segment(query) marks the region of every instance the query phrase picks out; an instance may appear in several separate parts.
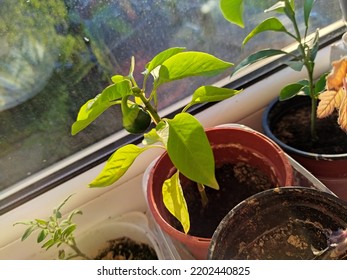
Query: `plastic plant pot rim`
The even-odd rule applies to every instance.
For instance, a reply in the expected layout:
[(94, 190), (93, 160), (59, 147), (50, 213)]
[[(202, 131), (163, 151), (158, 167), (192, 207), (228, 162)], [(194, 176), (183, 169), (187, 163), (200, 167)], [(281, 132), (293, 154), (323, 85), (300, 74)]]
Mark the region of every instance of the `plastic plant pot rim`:
[(286, 144), (276, 137), (273, 133), (270, 128), (269, 121), (269, 115), (274, 106), (279, 102), (281, 102), (278, 97), (277, 97), (269, 103), (269, 104), (264, 111), (263, 115), (262, 116), (262, 126), (265, 134), (270, 137), (273, 141), (281, 147), (287, 152), (305, 157), (320, 160), (318, 159), (327, 160), (346, 160), (347, 158), (347, 153), (337, 154), (322, 154), (309, 152), (298, 149), (295, 148)]
[[(238, 217), (238, 213), (246, 213), (246, 217), (253, 213), (252, 217), (254, 217), (254, 202), (258, 207), (265, 206), (263, 207), (270, 206), (267, 204), (274, 204), (279, 205), (284, 198), (292, 196), (295, 197), (299, 196), (306, 199), (312, 197), (313, 197), (315, 201), (319, 200), (325, 205), (332, 205), (330, 210), (337, 209), (345, 211), (339, 211), (340, 215), (343, 215), (347, 216), (347, 202), (340, 199), (333, 194), (312, 188), (297, 186), (287, 186), (274, 189), (266, 190), (258, 193), (244, 200), (237, 205), (223, 218), (212, 237), (209, 249), (208, 250), (208, 259), (217, 259), (215, 251), (222, 247), (218, 244), (223, 241), (227, 234), (228, 234), (224, 228), (227, 223), (229, 229), (235, 221), (234, 217)], [(298, 205), (294, 206), (303, 205), (310, 208), (315, 209), (316, 205), (308, 200), (308, 203), (306, 200), (298, 201)], [(273, 210), (269, 209), (267, 215), (271, 214), (271, 211), (274, 211), (274, 216), (278, 209)], [(347, 227), (347, 220), (344, 222)], [(311, 203), (312, 207), (308, 207)]]

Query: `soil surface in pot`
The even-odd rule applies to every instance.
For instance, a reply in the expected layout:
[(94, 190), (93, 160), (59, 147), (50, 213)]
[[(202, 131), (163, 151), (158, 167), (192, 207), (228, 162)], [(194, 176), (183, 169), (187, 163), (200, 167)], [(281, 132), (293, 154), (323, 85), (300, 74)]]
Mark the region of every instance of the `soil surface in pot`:
[(347, 153), (347, 139), (346, 135), (338, 125), (337, 122), (337, 115), (336, 113), (324, 119), (317, 119), (316, 125), (317, 129), (318, 141), (314, 142), (312, 140), (310, 132), (310, 112), (311, 108), (307, 106), (289, 109), (287, 113), (277, 120), (275, 124), (273, 124), (272, 129), (273, 134), (284, 143), (290, 146), (303, 151), (324, 154), (336, 154)]
[(290, 219), (272, 230), (269, 230), (249, 244), (241, 243), (239, 249), (239, 253), (234, 259), (248, 259), (257, 260), (255, 259), (268, 260), (280, 259), (283, 260), (306, 260), (319, 258), (318, 253), (328, 247), (327, 240), (327, 236), (326, 232), (319, 223), (313, 223), (308, 221), (304, 221), (296, 219)]
[[(219, 223), (230, 210), (239, 203), (250, 196), (261, 191), (276, 187), (276, 183), (272, 182), (268, 176), (258, 169), (244, 162), (240, 162), (235, 164), (224, 164), (216, 168), (216, 178), (221, 189), (215, 190), (206, 186), (206, 193), (209, 201), (207, 207), (202, 207), (200, 195), (196, 183), (181, 177), (181, 183), (190, 215), (191, 228), (188, 234), (200, 237), (211, 238)], [(176, 218), (170, 215), (172, 220), (170, 222), (175, 228), (183, 232), (182, 226)]]
[(157, 260), (158, 258), (156, 253), (154, 249), (147, 244), (137, 242), (131, 239), (126, 237), (114, 239), (108, 241), (109, 246), (99, 253), (95, 258), (97, 260)]

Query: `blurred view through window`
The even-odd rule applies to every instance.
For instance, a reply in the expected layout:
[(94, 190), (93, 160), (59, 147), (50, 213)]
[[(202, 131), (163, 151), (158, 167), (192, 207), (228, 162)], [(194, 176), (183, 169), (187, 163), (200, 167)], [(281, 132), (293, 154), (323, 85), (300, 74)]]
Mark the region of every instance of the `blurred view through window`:
[[(76, 117), (79, 107), (87, 100), (92, 98), (110, 83), (110, 77), (117, 73), (127, 74), (131, 55), (135, 56), (138, 73), (144, 70), (145, 63), (157, 53), (169, 47), (181, 46), (190, 50), (205, 51), (225, 60), (236, 63), (256, 48), (268, 47), (270, 39), (273, 45), (284, 46), (292, 42), (289, 37), (277, 37), (273, 34), (259, 36), (241, 50), (241, 41), (250, 30), (264, 16), (263, 11), (277, 1), (271, 0), (246, 0), (245, 10), (251, 12), (245, 18), (255, 23), (249, 23), (249, 29), (242, 29), (231, 25), (222, 17), (217, 0), (21, 0), (1, 0), (0, 5), (0, 191), (34, 174), (108, 136), (121, 128), (121, 124), (113, 121), (119, 117), (119, 113), (114, 107), (82, 133), (72, 137), (69, 129)], [(319, 0), (314, 7), (313, 14), (312, 31), (341, 19), (341, 14), (338, 1)], [(202, 79), (193, 79), (182, 85), (169, 87), (161, 94), (159, 104), (164, 107), (192, 93), (192, 88), (207, 81)], [(215, 77), (207, 82), (211, 83), (222, 77)], [(299, 8), (304, 1), (296, 1)]]

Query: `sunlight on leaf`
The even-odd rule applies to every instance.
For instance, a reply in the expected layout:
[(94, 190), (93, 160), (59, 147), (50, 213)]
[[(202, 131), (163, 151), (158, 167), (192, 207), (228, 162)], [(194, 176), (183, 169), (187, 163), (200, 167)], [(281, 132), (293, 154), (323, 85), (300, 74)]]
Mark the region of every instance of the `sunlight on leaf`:
[(243, 0), (221, 0), (220, 3), (220, 8), (225, 19), (232, 23), (244, 28), (243, 15), (244, 7)]
[(226, 88), (222, 88), (214, 86), (200, 86), (193, 94), (192, 99), (190, 103), (185, 107), (184, 111), (185, 111), (190, 107), (196, 104), (208, 102), (215, 102), (224, 100), (233, 96), (239, 93), (241, 91)]
[(173, 216), (174, 216), (179, 220), (183, 227), (185, 233), (188, 233), (190, 226), (190, 222), (188, 208), (183, 193), (179, 178), (179, 172), (176, 172), (173, 176), (165, 181), (162, 188), (163, 200), (165, 206)]
[(137, 157), (143, 152), (151, 147), (150, 146), (142, 148), (132, 144), (127, 145), (120, 148), (109, 158), (100, 174), (88, 185), (91, 187), (105, 187), (110, 185), (114, 183), (123, 176), (132, 164)]
[(207, 53), (199, 52), (189, 51), (179, 53), (171, 57), (164, 61), (159, 70), (159, 78), (156, 85), (157, 86), (160, 84), (188, 77), (199, 76), (207, 76), (216, 75), (221, 73), (232, 66), (233, 64), (222, 60), (214, 56)]
[(179, 113), (172, 120), (168, 120), (169, 128), (169, 137), (167, 145), (167, 149), (169, 156), (173, 163), (182, 174), (193, 181), (215, 189), (219, 189), (219, 187), (215, 177), (215, 165), (213, 152), (204, 129), (197, 119), (188, 113)]

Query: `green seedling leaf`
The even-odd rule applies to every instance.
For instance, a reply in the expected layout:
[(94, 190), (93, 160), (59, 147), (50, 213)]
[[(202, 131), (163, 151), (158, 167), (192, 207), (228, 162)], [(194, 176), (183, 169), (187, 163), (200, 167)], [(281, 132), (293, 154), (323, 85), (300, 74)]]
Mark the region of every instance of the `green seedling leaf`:
[(55, 245), (55, 241), (52, 239), (48, 240), (47, 242), (42, 245), (42, 248), (46, 248), (46, 250), (50, 249), (51, 247)]
[(188, 233), (190, 226), (190, 221), (188, 209), (183, 193), (179, 178), (179, 172), (176, 172), (173, 176), (165, 181), (162, 188), (163, 201), (165, 206), (169, 211), (172, 215), (178, 219), (182, 225), (184, 232)]
[(220, 8), (225, 19), (232, 23), (244, 28), (244, 24), (243, 17), (244, 7), (243, 0), (221, 0), (220, 3)]
[(181, 52), (185, 50), (185, 48), (181, 47), (176, 47), (174, 48), (170, 48), (163, 51), (156, 55), (151, 61), (147, 63), (146, 68), (146, 73), (150, 73), (153, 70), (160, 65), (169, 58), (176, 54)]
[(192, 99), (190, 103), (185, 107), (184, 111), (185, 111), (190, 107), (196, 104), (208, 102), (216, 102), (224, 100), (233, 96), (239, 93), (241, 91), (226, 88), (222, 88), (213, 86), (200, 86), (193, 94)]
[(93, 188), (95, 187), (99, 188), (108, 186), (114, 183), (120, 179), (130, 167), (139, 155), (146, 150), (151, 146), (143, 147), (142, 148), (132, 144), (127, 145), (120, 148), (109, 158), (100, 174), (88, 185)]
[(290, 34), (281, 22), (281, 21), (274, 17), (272, 17), (267, 19), (262, 22), (251, 31), (246, 37), (242, 43), (244, 45), (251, 39), (257, 35), (261, 33), (266, 31), (283, 32), (287, 34)]
[(310, 27), (309, 26), (309, 20), (310, 14), (312, 10), (313, 5), (315, 1), (316, 0), (305, 0), (304, 3), (304, 19), (306, 28)]
[(252, 64), (253, 64), (262, 60), (266, 58), (278, 55), (284, 55), (289, 54), (286, 52), (281, 50), (273, 49), (265, 49), (252, 54), (243, 60), (235, 67), (233, 75)]
[(71, 132), (73, 136), (78, 133), (84, 129), (102, 114), (106, 110), (113, 105), (115, 101), (120, 99), (124, 96), (131, 94), (131, 84), (127, 79), (122, 81), (111, 85), (107, 87), (103, 90), (101, 94), (97, 95), (95, 98), (88, 101), (81, 107), (76, 120), (72, 125), (72, 129)]
[(156, 83), (157, 88), (160, 84), (189, 77), (198, 76), (204, 76), (215, 75), (220, 73), (224, 71), (233, 65), (232, 63), (226, 62), (212, 55), (206, 53), (189, 51), (190, 52), (182, 52), (175, 55), (164, 61), (160, 68), (159, 73), (159, 77)]
[(188, 113), (179, 113), (172, 120), (168, 120), (169, 128), (169, 136), (167, 146), (167, 151), (173, 163), (182, 174), (193, 181), (215, 189), (219, 189), (219, 187), (215, 177), (215, 165), (213, 152), (204, 129), (197, 119)]
[(299, 93), (302, 92), (305, 85), (304, 85), (300, 83), (293, 83), (295, 84), (290, 84), (286, 86), (281, 90), (279, 100), (282, 101), (289, 99), (295, 96)]
[[(23, 235), (22, 236), (21, 241), (23, 241), (27, 239), (31, 234), (33, 232), (37, 229), (34, 225), (26, 229)], [(19, 224), (18, 222), (17, 224)]]
[(37, 238), (37, 243), (41, 243), (47, 236), (48, 234), (48, 230), (42, 230), (39, 234)]
[(35, 219), (36, 223), (40, 226), (45, 227), (47, 226), (47, 221), (40, 219)]
[(63, 230), (61, 234), (62, 234), (62, 238), (64, 239), (71, 235), (72, 233), (76, 228), (76, 224), (72, 224), (70, 225)]

